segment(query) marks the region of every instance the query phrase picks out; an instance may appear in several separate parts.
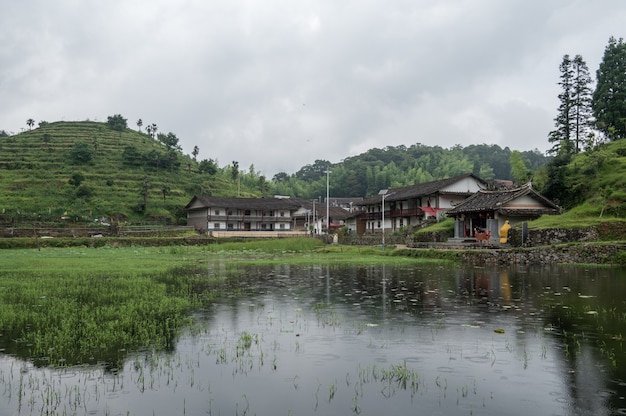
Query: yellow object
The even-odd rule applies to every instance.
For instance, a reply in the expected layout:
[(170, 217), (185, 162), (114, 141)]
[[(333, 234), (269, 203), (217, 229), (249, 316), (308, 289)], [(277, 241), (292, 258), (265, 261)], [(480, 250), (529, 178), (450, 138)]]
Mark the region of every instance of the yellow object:
[(500, 243), (504, 244), (507, 243), (508, 239), (508, 234), (511, 227), (509, 221), (510, 220), (506, 220), (504, 225), (501, 228), (499, 233), (500, 237)]

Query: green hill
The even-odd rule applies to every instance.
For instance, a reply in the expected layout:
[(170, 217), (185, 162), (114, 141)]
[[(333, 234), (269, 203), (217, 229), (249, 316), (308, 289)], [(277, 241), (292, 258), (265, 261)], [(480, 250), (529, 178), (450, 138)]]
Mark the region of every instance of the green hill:
[[(541, 169), (538, 173), (540, 190), (567, 208), (564, 215), (556, 217), (544, 217), (534, 222), (533, 226), (542, 227), (550, 227), (559, 226), (574, 227), (596, 225), (603, 223), (626, 223), (626, 140), (618, 140), (601, 144), (597, 148), (588, 150), (573, 156), (569, 162), (561, 166), (557, 163), (553, 162), (548, 166)], [(548, 177), (550, 171), (552, 176)], [(623, 228), (623, 224), (618, 227)]]
[(0, 211), (3, 223), (22, 222), (57, 222), (63, 217), (73, 220), (92, 221), (100, 217), (131, 221), (135, 223), (150, 222), (173, 224), (185, 224), (183, 208), (194, 194), (233, 195), (260, 195), (256, 190), (235, 184), (228, 170), (216, 167), (212, 173), (200, 172), (200, 164), (191, 157), (183, 154), (177, 147), (169, 147), (147, 134), (128, 129), (118, 131), (110, 129), (106, 123), (85, 121), (44, 123), (38, 128), (0, 139)]

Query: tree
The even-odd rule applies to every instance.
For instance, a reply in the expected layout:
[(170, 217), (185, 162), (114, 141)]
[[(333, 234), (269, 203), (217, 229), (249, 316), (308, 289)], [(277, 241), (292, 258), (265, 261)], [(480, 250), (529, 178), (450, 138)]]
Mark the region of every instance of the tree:
[(612, 35), (604, 52), (603, 58), (596, 73), (596, 88), (593, 94), (592, 101), (593, 114), (596, 120), (597, 127), (611, 140), (620, 139), (626, 137), (626, 45), (621, 37), (618, 42)]
[(86, 164), (90, 162), (93, 158), (94, 153), (93, 152), (92, 147), (88, 144), (84, 142), (77, 142), (69, 152), (69, 156), (71, 160), (74, 164)]
[(562, 90), (558, 96), (559, 104), (557, 115), (554, 120), (556, 129), (550, 132), (548, 138), (549, 142), (553, 143), (553, 147), (548, 151), (551, 153), (561, 153), (559, 152), (571, 153), (572, 148), (570, 138), (571, 138), (572, 124), (571, 118), (572, 114), (572, 101), (573, 79), (572, 62), (569, 55), (565, 54), (559, 67), (560, 73), (560, 81), (558, 84)]
[(192, 153), (192, 154), (195, 161), (199, 153), (199, 149), (197, 145), (195, 146), (194, 147)]
[(35, 120), (31, 118), (29, 118), (26, 122), (26, 123), (29, 128), (30, 131), (35, 124)]
[(147, 212), (148, 208), (148, 199), (149, 191), (151, 187), (151, 182), (149, 177), (144, 177), (141, 184), (140, 193), (142, 195), (143, 199), (143, 209), (144, 213)]
[(142, 161), (142, 156), (135, 146), (131, 145), (127, 145), (124, 149), (122, 153), (122, 158), (124, 163), (129, 166), (137, 166), (141, 165)]
[(160, 188), (161, 192), (163, 196), (163, 200), (165, 203), (166, 198), (166, 194), (167, 196), (170, 192), (170, 190), (169, 186), (165, 185), (162, 185)]
[(586, 142), (592, 125), (591, 92), (590, 84), (592, 83), (588, 68), (581, 55), (577, 55), (571, 60), (569, 55), (565, 55), (559, 68), (561, 73), (559, 84), (563, 90), (558, 96), (560, 102), (557, 115), (554, 120), (556, 129), (549, 133), (549, 141), (554, 144), (549, 153), (578, 153)]
[(52, 137), (49, 133), (45, 133), (42, 137), (42, 141), (44, 142), (44, 146), (47, 148), (49, 145), (51, 141)]
[(272, 181), (276, 183), (287, 182), (289, 182), (288, 181), (290, 177), (286, 172), (282, 171), (280, 172), (279, 172), (273, 176)]
[(510, 157), (511, 175), (516, 183), (519, 184), (526, 183), (530, 178), (533, 173), (529, 170), (524, 161), (522, 155), (519, 151), (512, 151)]
[(205, 173), (212, 176), (216, 174), (218, 169), (218, 167), (216, 163), (211, 159), (203, 159), (199, 164), (198, 168), (200, 173)]
[(591, 106), (592, 98), (592, 91), (590, 86), (592, 82), (588, 67), (581, 55), (576, 55), (572, 63), (574, 74), (572, 104), (574, 131), (574, 145), (576, 153), (580, 152), (591, 131), (592, 123), (592, 110)]
[(154, 139), (157, 133), (158, 128), (156, 124), (154, 123), (153, 123), (149, 126), (150, 128), (150, 133), (153, 139)]
[(138, 127), (138, 131), (141, 132), (141, 127), (143, 126), (143, 122), (141, 118), (139, 119), (138, 119), (136, 123)]
[(181, 148), (179, 144), (179, 140), (174, 133), (170, 132), (167, 135), (160, 132), (157, 136), (158, 140), (162, 143), (170, 150), (181, 150)]
[(83, 181), (85, 180), (85, 176), (80, 172), (74, 172), (68, 181), (68, 183), (76, 188), (80, 186)]
[(239, 174), (239, 165), (238, 161), (233, 161), (232, 164), (231, 171), (231, 175), (234, 183), (235, 182), (236, 182), (238, 178)]
[(126, 119), (119, 114), (116, 114), (112, 116), (108, 116), (107, 120), (107, 124), (110, 129), (113, 130), (122, 132), (123, 131), (127, 128), (127, 119)]

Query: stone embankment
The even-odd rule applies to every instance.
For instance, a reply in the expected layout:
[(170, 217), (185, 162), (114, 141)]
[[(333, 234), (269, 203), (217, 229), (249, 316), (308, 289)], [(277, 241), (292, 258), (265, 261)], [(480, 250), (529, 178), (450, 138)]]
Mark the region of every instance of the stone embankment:
[(551, 264), (608, 264), (616, 262), (617, 254), (626, 250), (626, 244), (562, 244), (551, 246), (524, 248), (518, 248), (483, 250), (468, 250), (461, 253), (462, 262), (476, 265), (532, 264), (546, 265)]
[[(623, 264), (626, 259), (626, 243), (626, 230), (622, 223), (609, 225), (603, 224), (599, 227), (591, 227), (572, 229), (551, 229), (529, 230), (524, 234), (521, 228), (511, 229), (507, 244), (500, 244), (498, 236), (494, 236), (490, 242), (483, 246), (471, 241), (455, 241), (449, 239), (447, 243), (441, 243), (441, 235), (421, 235), (419, 241), (412, 239), (405, 244), (410, 248), (421, 248), (457, 250), (463, 262), (476, 265), (493, 264), (569, 264), (573, 263), (604, 264)], [(600, 241), (615, 240), (619, 243), (604, 243)]]

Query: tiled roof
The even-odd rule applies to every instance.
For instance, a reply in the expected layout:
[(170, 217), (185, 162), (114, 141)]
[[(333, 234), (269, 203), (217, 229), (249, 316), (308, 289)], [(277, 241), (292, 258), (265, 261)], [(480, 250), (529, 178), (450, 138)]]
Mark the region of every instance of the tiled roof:
[(276, 210), (280, 209), (297, 210), (300, 206), (297, 201), (287, 198), (244, 198), (220, 197), (196, 195), (187, 205), (184, 209), (189, 209), (196, 199), (206, 207), (217, 207), (224, 208), (245, 209), (268, 210)]
[[(537, 214), (555, 214), (560, 211), (559, 207), (551, 201), (536, 191), (528, 184), (519, 188), (491, 191), (481, 190), (466, 199), (453, 208), (447, 211), (447, 216), (453, 216), (459, 214), (489, 211), (497, 211), (503, 214), (513, 215), (514, 214), (527, 214), (533, 212)], [(507, 208), (507, 204), (523, 196), (527, 196), (532, 198), (541, 203), (543, 207), (525, 209)]]
[[(385, 198), (386, 201), (399, 201), (431, 195), (441, 191), (442, 189), (459, 181), (465, 178), (471, 177), (474, 178), (480, 182), (485, 183), (482, 179), (472, 174), (464, 174), (448, 178), (419, 184), (396, 188), (390, 188)], [(357, 205), (370, 205), (381, 202), (382, 196), (380, 195), (375, 195), (356, 204)], [(446, 194), (453, 194), (468, 195), (468, 193), (452, 192), (446, 192)]]

